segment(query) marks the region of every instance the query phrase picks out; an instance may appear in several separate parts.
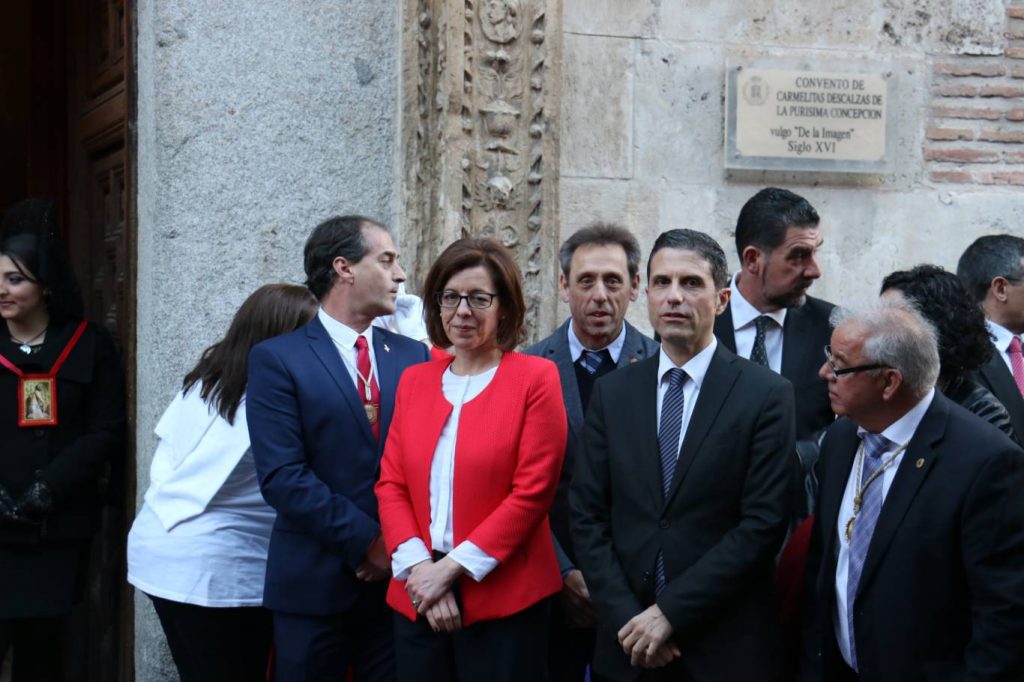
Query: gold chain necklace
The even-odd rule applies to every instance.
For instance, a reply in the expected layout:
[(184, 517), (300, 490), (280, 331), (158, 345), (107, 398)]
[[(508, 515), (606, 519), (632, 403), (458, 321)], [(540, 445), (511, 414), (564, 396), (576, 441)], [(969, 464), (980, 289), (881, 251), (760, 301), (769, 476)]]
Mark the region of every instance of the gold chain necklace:
[[(863, 484), (859, 484), (853, 500), (853, 512), (845, 525), (845, 533), (848, 544), (852, 539), (853, 527), (861, 508), (864, 494), (872, 483), (892, 464), (895, 459), (907, 449), (908, 444), (903, 444), (875, 470)], [(858, 466), (856, 481), (860, 481), (862, 477), (865, 452), (864, 442), (862, 438), (857, 454)]]

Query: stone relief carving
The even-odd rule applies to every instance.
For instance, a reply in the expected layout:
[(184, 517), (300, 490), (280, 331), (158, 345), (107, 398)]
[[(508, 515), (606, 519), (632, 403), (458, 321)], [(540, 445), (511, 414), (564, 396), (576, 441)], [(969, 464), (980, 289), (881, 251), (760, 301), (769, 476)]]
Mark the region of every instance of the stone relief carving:
[(481, 28), (485, 36), (494, 43), (504, 44), (514, 41), (520, 34), (520, 7), (521, 3), (517, 0), (484, 0), (480, 7)]
[[(406, 59), (416, 67), (406, 71), (406, 93), (414, 94), (416, 107), (405, 107), (406, 150), (406, 231), (402, 247), (416, 251), (414, 275), (421, 280), (438, 252), (459, 236), (495, 236), (515, 253), (524, 275), (529, 339), (536, 339), (554, 327), (557, 247), (557, 133), (561, 0), (417, 0), (414, 36), (406, 35)], [(556, 90), (546, 90), (546, 83), (556, 84)]]

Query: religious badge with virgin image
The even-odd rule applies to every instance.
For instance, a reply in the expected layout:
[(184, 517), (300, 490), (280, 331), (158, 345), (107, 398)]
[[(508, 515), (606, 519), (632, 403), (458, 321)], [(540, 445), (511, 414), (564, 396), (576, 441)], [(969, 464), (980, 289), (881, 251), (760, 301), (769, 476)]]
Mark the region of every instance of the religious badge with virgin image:
[(57, 408), (55, 384), (55, 378), (47, 375), (24, 375), (19, 377), (18, 386), (18, 427), (52, 426), (57, 424)]
[(26, 374), (18, 367), (2, 355), (0, 355), (0, 364), (18, 377), (18, 427), (57, 426), (57, 392), (56, 375), (86, 329), (87, 323), (82, 321), (48, 373), (44, 374)]

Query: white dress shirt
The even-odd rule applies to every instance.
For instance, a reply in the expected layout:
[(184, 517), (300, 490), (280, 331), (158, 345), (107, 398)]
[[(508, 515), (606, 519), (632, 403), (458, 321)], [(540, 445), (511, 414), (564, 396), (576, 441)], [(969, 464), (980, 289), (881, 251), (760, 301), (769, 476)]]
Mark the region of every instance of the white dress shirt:
[[(445, 423), (437, 443), (431, 463), (429, 490), (431, 514), (430, 527), (431, 544), (434, 550), (445, 553), (460, 565), (479, 583), (500, 563), (467, 539), (453, 548), (453, 491), (455, 454), (459, 421), (462, 407), (480, 394), (492, 381), (498, 368), (493, 368), (478, 375), (466, 376), (455, 375), (449, 367), (442, 376), (442, 387), (445, 399), (452, 405), (452, 411)], [(409, 539), (398, 546), (392, 556), (392, 573), (396, 579), (405, 580), (413, 566), (423, 561), (432, 559), (432, 554), (419, 537)]]
[(372, 374), (377, 376), (377, 367), (372, 332), (373, 326), (371, 325), (361, 332), (358, 332), (332, 317), (320, 307), (317, 314), (319, 319), (325, 328), (338, 351), (339, 355), (358, 392), (357, 353), (355, 347), (356, 339), (360, 336), (366, 338), (370, 357)]
[(684, 407), (678, 445), (676, 451), (678, 457), (692, 413), (709, 366), (718, 343), (716, 338), (712, 336), (711, 343), (704, 349), (680, 367), (673, 362), (662, 346), (659, 356), (657, 395), (657, 425), (660, 430), (662, 409), (665, 396), (670, 385), (667, 372), (674, 368), (682, 368), (687, 375), (687, 380), (683, 385)]
[[(836, 569), (835, 588), (836, 604), (834, 629), (839, 648), (848, 666), (852, 659), (849, 648), (849, 630), (847, 594), (849, 543), (846, 537), (846, 526), (854, 511), (854, 500), (860, 483), (857, 479), (859, 471), (855, 457), (848, 479), (838, 516), (836, 532), (840, 543)], [(908, 445), (934, 398), (935, 390), (931, 388), (924, 398), (899, 419), (880, 433), (891, 442), (881, 455), (883, 462), (900, 448), (904, 448), (882, 472), (882, 508), (879, 514), (884, 513), (884, 502)], [(858, 434), (862, 435), (866, 430), (858, 428)]]
[(990, 320), (986, 320), (986, 325), (990, 334), (993, 338), (993, 344), (999, 356), (1004, 362), (1011, 375), (1013, 371), (1009, 353), (1009, 346), (1012, 340), (1015, 335), (1008, 329)]
[(771, 320), (766, 328), (765, 345), (770, 370), (781, 374), (783, 346), (783, 330), (787, 309), (783, 308), (772, 312), (761, 313), (743, 297), (737, 284), (737, 279), (740, 273), (736, 273), (732, 278), (730, 305), (737, 355), (749, 359), (751, 355), (756, 336), (755, 320), (763, 314)]
[(626, 332), (626, 328), (624, 322), (619, 334), (609, 345), (603, 348), (586, 348), (579, 339), (574, 331), (572, 322), (569, 323), (567, 333), (571, 359), (573, 363), (578, 361), (584, 350), (588, 350), (592, 352), (599, 352), (607, 349), (613, 362), (617, 365), (625, 342)]

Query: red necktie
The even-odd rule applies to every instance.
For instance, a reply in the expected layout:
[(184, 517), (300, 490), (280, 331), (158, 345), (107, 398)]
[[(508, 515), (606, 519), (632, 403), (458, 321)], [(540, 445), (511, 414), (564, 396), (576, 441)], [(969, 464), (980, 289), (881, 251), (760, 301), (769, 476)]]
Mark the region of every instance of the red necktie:
[(1014, 335), (1008, 347), (1008, 351), (1014, 379), (1019, 391), (1024, 397), (1024, 356), (1022, 356), (1022, 344), (1021, 340), (1018, 336)]
[[(378, 384), (375, 376), (371, 375), (372, 369), (368, 345), (365, 337), (360, 335), (356, 338), (355, 346), (357, 350), (357, 368), (359, 376), (357, 382), (358, 391), (375, 438), (379, 440), (380, 436), (380, 397)], [(366, 387), (366, 378), (370, 379), (370, 387)]]

